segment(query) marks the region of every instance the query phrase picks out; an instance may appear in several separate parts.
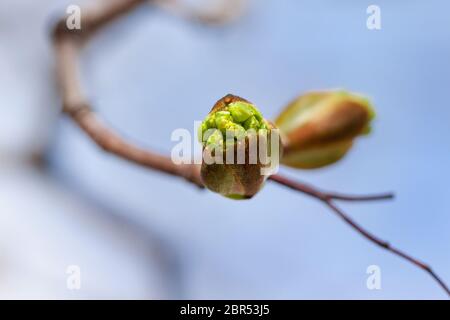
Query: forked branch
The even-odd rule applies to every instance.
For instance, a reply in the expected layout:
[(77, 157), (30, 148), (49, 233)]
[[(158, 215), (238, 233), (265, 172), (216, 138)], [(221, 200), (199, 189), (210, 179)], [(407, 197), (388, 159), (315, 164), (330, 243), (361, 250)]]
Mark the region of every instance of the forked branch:
[(348, 196), (340, 194), (330, 193), (320, 191), (313, 187), (291, 180), (279, 175), (270, 176), (271, 180), (294, 190), (308, 194), (321, 201), (331, 209), (351, 227), (364, 237), (375, 244), (406, 260), (430, 274), (430, 275), (443, 289), (450, 297), (450, 290), (440, 277), (425, 263), (393, 247), (387, 242), (374, 235), (362, 227), (336, 206), (333, 200), (357, 201), (389, 199), (394, 197), (390, 193), (385, 194), (366, 196)]
[[(200, 169), (198, 165), (175, 165), (169, 157), (145, 149), (128, 142), (104, 125), (92, 110), (90, 104), (84, 96), (79, 78), (78, 59), (83, 42), (87, 39), (99, 28), (146, 1), (142, 0), (104, 0), (97, 2), (97, 5), (86, 9), (82, 12), (82, 30), (67, 30), (64, 18), (57, 25), (53, 33), (53, 37), (57, 61), (58, 78), (63, 102), (63, 111), (101, 148), (107, 152), (139, 165), (171, 175), (181, 177), (199, 187), (204, 188), (200, 175)], [(450, 297), (450, 290), (428, 265), (393, 247), (388, 243), (375, 236), (356, 223), (334, 204), (334, 200), (353, 201), (380, 200), (393, 198), (393, 194), (389, 193), (377, 195), (359, 196), (322, 191), (310, 185), (289, 179), (280, 175), (272, 175), (270, 180), (294, 190), (316, 198), (326, 205), (346, 223), (368, 240), (402, 258), (429, 273), (432, 277), (446, 292)], [(234, 6), (228, 6), (228, 11), (222, 15), (218, 15), (216, 11), (211, 17), (202, 12), (198, 13), (179, 7), (178, 1), (169, 1), (169, 9), (204, 22), (223, 22), (232, 19), (236, 12), (232, 10)], [(243, 0), (232, 0), (237, 3)]]

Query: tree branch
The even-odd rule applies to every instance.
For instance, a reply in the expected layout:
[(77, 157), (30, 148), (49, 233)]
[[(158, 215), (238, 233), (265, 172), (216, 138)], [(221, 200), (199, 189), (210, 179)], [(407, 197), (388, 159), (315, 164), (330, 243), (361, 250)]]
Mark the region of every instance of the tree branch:
[(349, 196), (340, 194), (324, 192), (310, 186), (287, 178), (279, 175), (274, 175), (269, 178), (273, 181), (291, 189), (305, 193), (321, 201), (331, 209), (352, 228), (364, 237), (373, 243), (408, 261), (431, 275), (434, 280), (443, 288), (446, 293), (450, 296), (450, 291), (448, 287), (432, 269), (428, 265), (393, 247), (387, 242), (377, 237), (359, 225), (352, 219), (334, 204), (333, 200), (355, 201), (362, 200), (374, 200), (389, 199), (393, 198), (393, 194), (388, 193), (379, 195), (361, 196)]
[(446, 284), (442, 281), (438, 275), (432, 270), (430, 266), (419, 260), (393, 247), (387, 242), (375, 236), (363, 228), (355, 222), (336, 206), (331, 200), (324, 202), (340, 217), (348, 224), (365, 238), (392, 253), (408, 261), (419, 268), (423, 269), (426, 272), (439, 284), (446, 293), (450, 296), (450, 291)]
[[(55, 27), (53, 37), (56, 56), (58, 77), (63, 103), (63, 111), (101, 148), (107, 152), (139, 165), (174, 176), (181, 177), (199, 187), (204, 188), (200, 175), (200, 169), (198, 165), (175, 165), (169, 157), (146, 150), (126, 141), (102, 123), (92, 110), (90, 105), (84, 96), (79, 78), (78, 58), (82, 44), (98, 29), (118, 17), (130, 11), (146, 0), (107, 0), (98, 2), (96, 6), (84, 9), (82, 13), (82, 30), (67, 30), (64, 18)], [(333, 200), (356, 201), (391, 199), (394, 195), (390, 193), (377, 195), (359, 196), (322, 191), (310, 185), (288, 179), (280, 175), (272, 175), (269, 179), (274, 182), (316, 198), (325, 204), (331, 209), (349, 225), (368, 240), (381, 247), (406, 260), (430, 274), (433, 278), (446, 292), (450, 297), (450, 291), (446, 285), (432, 270), (429, 266), (405, 253), (391, 246), (386, 242), (376, 237), (357, 224), (335, 205)], [(221, 18), (216, 14), (210, 17), (210, 21), (225, 22), (234, 16), (229, 12)], [(195, 14), (190, 11), (189, 17), (202, 17), (201, 21), (208, 21), (208, 16), (203, 13)], [(171, 1), (171, 9), (177, 11), (173, 4), (178, 4), (178, 1)], [(181, 12), (187, 12), (184, 8)]]
[(83, 40), (87, 38), (100, 27), (117, 17), (127, 12), (144, 1), (140, 0), (109, 0), (102, 3), (94, 9), (87, 9), (83, 11), (82, 30), (70, 30), (65, 27), (65, 20), (61, 20), (56, 26), (53, 36), (57, 60), (57, 73), (63, 101), (63, 111), (72, 118), (85, 133), (100, 147), (105, 151), (146, 167), (172, 175), (182, 177), (198, 186), (203, 187), (200, 176), (199, 165), (175, 165), (170, 158), (138, 147), (126, 141), (105, 126), (98, 118), (92, 110), (83, 93), (79, 78), (78, 58)]
[(307, 194), (323, 201), (333, 200), (352, 201), (362, 201), (385, 200), (394, 198), (393, 193), (387, 193), (372, 195), (348, 195), (339, 193), (322, 191), (317, 188), (307, 184), (298, 181), (294, 181), (280, 175), (274, 175), (270, 177), (271, 180), (297, 191)]

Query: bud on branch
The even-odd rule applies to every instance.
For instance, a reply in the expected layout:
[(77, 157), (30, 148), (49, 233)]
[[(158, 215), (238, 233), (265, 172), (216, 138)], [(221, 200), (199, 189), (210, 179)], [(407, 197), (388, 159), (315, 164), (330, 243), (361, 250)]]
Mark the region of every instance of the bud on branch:
[(206, 187), (211, 190), (233, 199), (247, 199), (252, 197), (260, 190), (270, 173), (272, 168), (278, 165), (280, 150), (280, 140), (278, 132), (273, 124), (263, 118), (262, 114), (253, 104), (242, 98), (231, 95), (227, 95), (216, 103), (201, 125), (199, 132), (199, 138), (203, 146), (203, 160), (201, 170), (201, 177)]
[[(139, 147), (125, 140), (101, 122), (91, 108), (83, 93), (79, 82), (77, 58), (80, 52), (80, 39), (63, 29), (64, 20), (60, 20), (54, 28), (53, 36), (61, 94), (64, 102), (63, 111), (102, 149), (121, 158), (155, 170), (176, 176), (182, 177), (200, 187), (204, 184), (212, 190), (230, 197), (245, 198), (253, 196), (262, 186), (267, 174), (261, 181), (251, 169), (251, 165), (264, 169), (265, 165), (251, 162), (238, 165), (249, 170), (240, 170), (236, 167), (227, 168), (225, 164), (220, 164), (215, 168), (203, 162), (201, 177), (199, 168), (195, 165), (178, 165), (173, 163), (169, 157)], [(368, 101), (361, 97), (343, 92), (320, 92), (309, 94), (299, 98), (286, 108), (277, 120), (285, 135), (287, 155), (283, 162), (294, 167), (305, 168), (315, 168), (335, 162), (349, 150), (355, 137), (368, 131), (373, 112)], [(206, 125), (201, 128), (201, 136), (205, 135), (203, 129), (216, 129), (214, 138), (203, 140), (205, 150), (210, 145), (225, 145), (230, 139), (226, 131), (232, 131), (236, 137), (231, 144), (234, 156), (240, 137), (248, 140), (250, 130), (254, 130), (258, 133), (262, 130), (268, 130), (274, 127), (263, 118), (254, 105), (241, 98), (230, 95), (220, 100), (209, 115), (225, 110), (229, 113), (207, 118)], [(270, 180), (281, 185), (313, 197), (326, 205), (348, 225), (368, 240), (428, 273), (450, 297), (450, 289), (440, 277), (426, 264), (375, 236), (354, 221), (333, 202), (338, 200), (349, 201), (378, 200), (393, 198), (392, 194), (364, 196), (355, 196), (323, 191), (301, 182), (292, 180), (277, 174), (271, 174)], [(83, 39), (87, 39), (99, 28), (144, 2), (143, 0), (111, 0), (99, 2), (100, 7), (87, 13), (85, 23), (89, 28), (83, 29)], [(279, 142), (278, 138), (269, 140), (271, 145)]]
[(375, 114), (368, 100), (364, 97), (343, 91), (325, 91), (309, 93), (299, 97), (289, 104), (281, 113), (275, 121), (283, 136), (283, 141), (285, 148), (282, 163), (290, 167), (309, 169), (322, 167), (334, 163), (343, 157), (351, 147), (356, 137), (370, 132), (370, 123)]

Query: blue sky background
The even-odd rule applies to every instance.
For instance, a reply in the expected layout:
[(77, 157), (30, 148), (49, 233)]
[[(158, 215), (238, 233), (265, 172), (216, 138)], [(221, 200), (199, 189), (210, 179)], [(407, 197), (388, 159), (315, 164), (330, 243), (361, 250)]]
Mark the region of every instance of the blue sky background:
[[(174, 17), (159, 10), (144, 7), (103, 31), (86, 49), (83, 60), (83, 76), (88, 96), (105, 121), (136, 143), (169, 153), (174, 143), (170, 141), (171, 132), (178, 127), (192, 130), (193, 120), (201, 120), (217, 99), (228, 93), (240, 95), (256, 103), (267, 117), (274, 118), (282, 107), (297, 95), (313, 89), (343, 88), (369, 95), (378, 111), (373, 134), (358, 140), (353, 150), (338, 164), (316, 171), (300, 171), (282, 168), (283, 173), (326, 189), (352, 193), (396, 191), (395, 201), (367, 203), (341, 203), (342, 207), (362, 225), (394, 245), (431, 264), (443, 278), (450, 282), (450, 189), (448, 182), (450, 175), (450, 112), (448, 95), (450, 82), (450, 51), (449, 4), (444, 1), (375, 1), (381, 9), (382, 30), (370, 31), (366, 27), (368, 1), (338, 1), (254, 0), (249, 11), (235, 24), (218, 28), (207, 28)], [(445, 298), (443, 291), (423, 271), (364, 240), (317, 201), (269, 183), (253, 200), (240, 202), (230, 201), (208, 192), (202, 192), (183, 182), (130, 164), (101, 152), (68, 120), (62, 118), (55, 129), (49, 153), (53, 174), (68, 187), (101, 206), (111, 208), (115, 216), (139, 226), (139, 232), (156, 234), (171, 256), (172, 298), (354, 299), (409, 298), (415, 299)], [(371, 291), (366, 288), (366, 267), (374, 264), (381, 267), (382, 289)]]

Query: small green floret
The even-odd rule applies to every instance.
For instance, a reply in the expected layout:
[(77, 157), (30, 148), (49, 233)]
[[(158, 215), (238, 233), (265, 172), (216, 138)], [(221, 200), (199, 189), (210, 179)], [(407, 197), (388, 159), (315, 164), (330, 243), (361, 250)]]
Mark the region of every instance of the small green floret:
[(236, 102), (231, 104), (228, 108), (235, 122), (242, 123), (252, 116), (254, 115), (253, 108), (248, 103), (242, 102)]
[(256, 118), (256, 117), (252, 115), (252, 116), (247, 119), (244, 123), (244, 128), (247, 130), (252, 129), (256, 130), (259, 129), (260, 125), (260, 123)]

